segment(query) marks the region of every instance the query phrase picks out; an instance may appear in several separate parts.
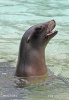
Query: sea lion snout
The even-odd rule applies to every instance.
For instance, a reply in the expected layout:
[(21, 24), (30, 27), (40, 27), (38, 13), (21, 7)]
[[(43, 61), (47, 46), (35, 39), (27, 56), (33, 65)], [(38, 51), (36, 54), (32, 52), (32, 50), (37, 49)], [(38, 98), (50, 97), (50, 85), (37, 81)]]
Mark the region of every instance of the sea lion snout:
[(48, 41), (56, 35), (58, 31), (54, 30), (53, 32), (54, 27), (55, 29), (56, 24), (55, 20), (52, 20), (48, 22), (48, 27), (46, 32), (47, 38), (48, 36)]

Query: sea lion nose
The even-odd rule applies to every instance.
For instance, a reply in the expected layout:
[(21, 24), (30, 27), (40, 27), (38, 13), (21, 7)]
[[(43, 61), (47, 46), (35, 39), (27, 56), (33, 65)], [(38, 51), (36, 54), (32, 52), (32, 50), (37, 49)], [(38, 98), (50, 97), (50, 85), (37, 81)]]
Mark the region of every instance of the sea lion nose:
[(51, 20), (54, 24), (54, 28), (56, 25), (56, 21), (55, 20)]
[(56, 24), (55, 20), (51, 20), (54, 21)]

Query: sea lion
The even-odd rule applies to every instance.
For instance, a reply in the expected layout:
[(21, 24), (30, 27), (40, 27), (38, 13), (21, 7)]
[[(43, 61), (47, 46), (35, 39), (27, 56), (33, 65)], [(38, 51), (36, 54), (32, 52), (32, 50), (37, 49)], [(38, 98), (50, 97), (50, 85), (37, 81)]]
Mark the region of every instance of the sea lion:
[(35, 25), (28, 29), (23, 36), (21, 40), (19, 51), (18, 61), (15, 74), (17, 77), (28, 77), (35, 76), (39, 76), (43, 75), (47, 73), (47, 67), (45, 61), (46, 61), (45, 58), (45, 48), (47, 45), (50, 39), (54, 37), (57, 33), (59, 31), (54, 30), (56, 31), (52, 31), (56, 25), (56, 22), (53, 20), (46, 22)]

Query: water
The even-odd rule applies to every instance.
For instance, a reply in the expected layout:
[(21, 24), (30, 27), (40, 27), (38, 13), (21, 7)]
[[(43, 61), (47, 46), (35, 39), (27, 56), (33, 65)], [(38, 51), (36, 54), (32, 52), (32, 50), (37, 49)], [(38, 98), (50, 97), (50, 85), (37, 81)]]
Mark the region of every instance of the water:
[[(1, 100), (15, 100), (13, 99), (20, 100), (69, 100), (69, 0), (28, 0), (0, 0), (0, 96)], [(23, 34), (29, 27), (38, 23), (45, 22), (52, 19), (56, 20), (57, 25), (56, 28), (58, 30), (58, 34), (50, 41), (46, 49), (46, 62), (48, 66), (49, 69), (57, 76), (58, 76), (58, 79), (55, 79), (50, 82), (46, 84), (46, 83), (35, 85), (32, 86), (32, 85), (25, 87), (17, 87), (16, 83), (17, 79), (13, 76), (14, 73), (18, 55), (19, 45), (21, 38)], [(64, 78), (60, 78), (59, 76), (63, 77)], [(8, 62), (6, 63), (3, 62)]]

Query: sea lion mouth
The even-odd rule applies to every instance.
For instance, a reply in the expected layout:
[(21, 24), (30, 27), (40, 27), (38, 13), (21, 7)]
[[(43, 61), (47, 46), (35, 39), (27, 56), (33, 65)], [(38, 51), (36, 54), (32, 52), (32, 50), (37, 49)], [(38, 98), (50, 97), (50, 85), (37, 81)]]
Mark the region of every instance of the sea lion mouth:
[(48, 27), (47, 34), (45, 35), (50, 36), (55, 36), (56, 35), (58, 31), (56, 30), (52, 30), (55, 28), (56, 24), (57, 23), (53, 20), (48, 23)]
[(58, 31), (56, 30), (52, 31), (51, 31), (46, 35), (48, 36), (52, 35), (56, 35)]

